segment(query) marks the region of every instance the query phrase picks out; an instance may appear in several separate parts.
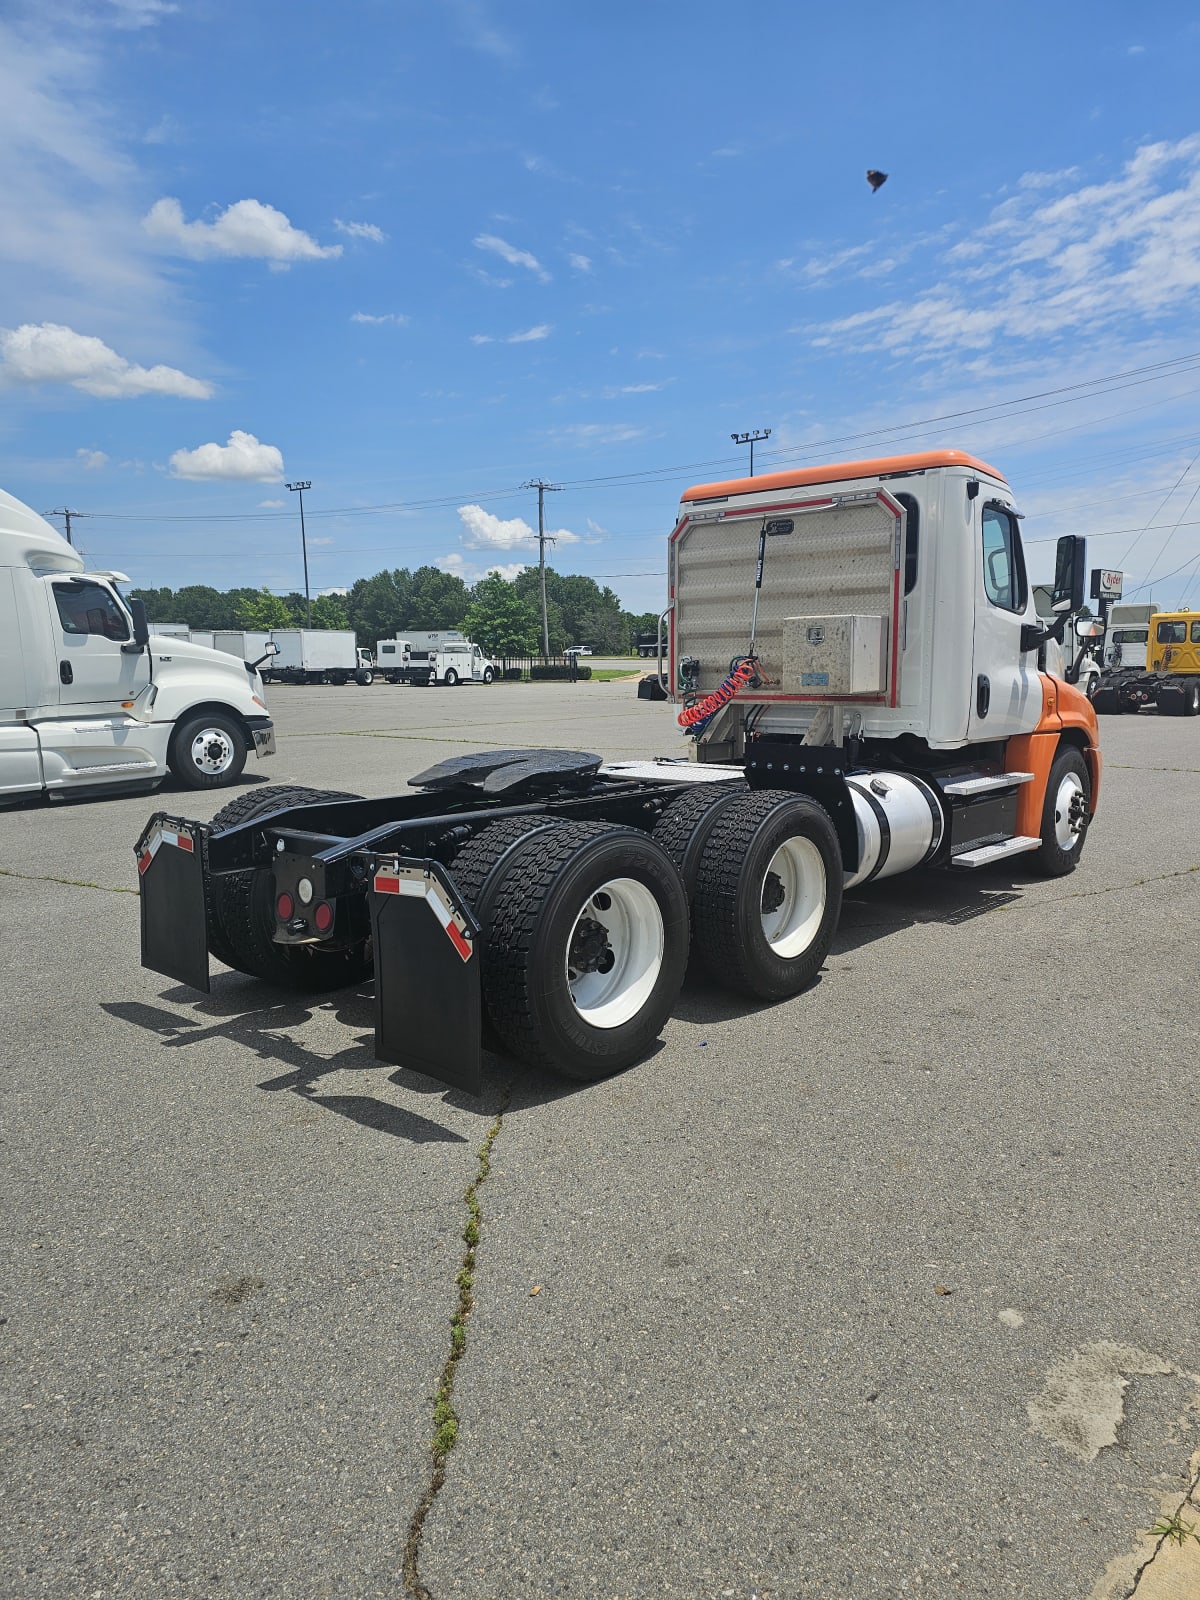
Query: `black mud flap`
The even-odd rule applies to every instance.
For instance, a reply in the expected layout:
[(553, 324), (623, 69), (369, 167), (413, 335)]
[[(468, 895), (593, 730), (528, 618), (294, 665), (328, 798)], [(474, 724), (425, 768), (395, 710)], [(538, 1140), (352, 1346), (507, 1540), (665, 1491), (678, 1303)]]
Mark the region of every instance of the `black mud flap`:
[(140, 885), (141, 966), (207, 993), (210, 989), (204, 878), (204, 836), (199, 826), (158, 813), (151, 820), (135, 847)]
[(476, 1096), (482, 1091), (480, 944), (479, 927), (436, 862), (407, 860), (378, 862), (370, 896), (375, 969), (375, 1053), (379, 1059), (420, 1072)]

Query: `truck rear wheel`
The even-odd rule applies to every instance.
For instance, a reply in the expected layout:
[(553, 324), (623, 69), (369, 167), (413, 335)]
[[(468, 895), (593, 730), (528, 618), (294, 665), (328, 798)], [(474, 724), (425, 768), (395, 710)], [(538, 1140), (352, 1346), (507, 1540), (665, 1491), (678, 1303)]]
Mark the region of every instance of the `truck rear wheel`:
[(374, 681), (374, 674), (372, 670), (367, 668), (359, 668), (354, 675), (354, 681), (360, 686), (371, 686)]
[(628, 1067), (644, 1055), (661, 1032), (682, 983), (688, 956), (689, 926), (686, 894), (678, 872), (661, 847), (639, 830), (596, 824), (566, 823), (536, 835), (510, 855), (494, 888), (483, 957), (483, 993), (491, 1020), (506, 1047), (519, 1058), (582, 1082), (596, 1080)]
[(654, 827), (653, 837), (666, 851), (680, 872), (690, 897), (693, 893), (701, 855), (715, 822), (729, 803), (748, 794), (747, 786), (742, 782), (700, 785), (668, 806)]
[(1069, 875), (1076, 867), (1085, 839), (1088, 824), (1091, 792), (1090, 775), (1083, 755), (1076, 747), (1069, 746), (1061, 749), (1055, 757), (1047, 784), (1041, 828), (1041, 846), (1035, 857), (1038, 868), (1044, 875), (1054, 877)]
[(712, 828), (698, 866), (694, 894), (695, 941), (697, 952), (712, 977), (727, 988), (772, 1001), (793, 995), (813, 980), (825, 959), (840, 917), (844, 871), (837, 834), (826, 811), (812, 799), (785, 791), (759, 791), (725, 805)]
[[(208, 940), (212, 955), (229, 967), (277, 986), (313, 992), (351, 986), (370, 976), (374, 967), (366, 939), (351, 950), (336, 950), (317, 945), (287, 946), (274, 943), (271, 936), (274, 925), (274, 874), (267, 868), (257, 868), (208, 878)], [(274, 785), (241, 795), (221, 810), (213, 819), (214, 827), (229, 828), (282, 809), (324, 801), (362, 798), (346, 792), (317, 790), (302, 786)]]
[(451, 687), (456, 686), (459, 682), (459, 677), (457, 671), (452, 668), (448, 668), (445, 673), (443, 681), (445, 685)]
[(245, 728), (231, 713), (213, 710), (190, 716), (177, 725), (170, 742), (168, 763), (179, 782), (191, 789), (209, 789), (232, 784), (241, 775), (247, 756), (247, 736)]

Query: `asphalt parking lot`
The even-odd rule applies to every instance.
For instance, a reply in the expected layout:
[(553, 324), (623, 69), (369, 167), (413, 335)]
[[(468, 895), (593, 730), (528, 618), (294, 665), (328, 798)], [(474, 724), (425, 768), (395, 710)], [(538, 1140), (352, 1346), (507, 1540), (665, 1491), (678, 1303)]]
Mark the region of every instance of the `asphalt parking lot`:
[[(909, 875), (851, 895), (821, 981), (788, 1004), (761, 1008), (689, 981), (656, 1054), (615, 1080), (578, 1087), (490, 1057), (479, 1102), (373, 1059), (369, 993), (297, 1000), (220, 969), (206, 998), (140, 968), (133, 842), (154, 809), (211, 817), (229, 795), (179, 793), (0, 812), (0, 960), (5, 1038), (4, 1595), (70, 1597), (398, 1597), (408, 1572), (434, 1600), (887, 1596), (1175, 1597), (1200, 1595), (1200, 1540), (1145, 1533), (1164, 1517), (1200, 1531), (1200, 1301), (1198, 1284), (1196, 949), (1200, 724), (1152, 716), (1105, 718), (1102, 808), (1074, 876), (1050, 882), (1014, 870)], [(431, 762), (471, 748), (538, 743), (626, 756), (680, 752), (670, 707), (637, 701), (628, 682), (448, 689), (273, 689), (280, 753), (245, 776), (386, 794)], [(409, 1528), (430, 1488), (434, 1395), (448, 1353), (470, 1186), (491, 1131), (467, 1340), (453, 1390), (460, 1431), (415, 1547)]]

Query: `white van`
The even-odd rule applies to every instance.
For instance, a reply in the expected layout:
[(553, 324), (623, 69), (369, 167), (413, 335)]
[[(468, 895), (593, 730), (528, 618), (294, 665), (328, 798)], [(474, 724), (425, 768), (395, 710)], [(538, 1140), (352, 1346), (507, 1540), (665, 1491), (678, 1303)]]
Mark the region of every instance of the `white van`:
[(251, 749), (261, 758), (275, 753), (274, 733), (256, 666), (182, 638), (150, 635), (142, 601), (125, 601), (116, 588), (124, 574), (85, 571), (82, 557), (51, 525), (19, 501), (0, 490), (0, 802), (38, 795), (90, 794), (157, 786), (170, 770), (188, 788), (216, 788), (236, 781)]

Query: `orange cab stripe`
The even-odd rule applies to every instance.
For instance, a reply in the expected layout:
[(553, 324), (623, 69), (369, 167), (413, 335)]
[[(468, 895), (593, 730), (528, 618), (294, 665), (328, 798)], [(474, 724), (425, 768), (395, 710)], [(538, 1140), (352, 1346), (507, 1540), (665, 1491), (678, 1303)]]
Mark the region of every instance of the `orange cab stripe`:
[(1006, 484), (1003, 474), (979, 458), (957, 450), (941, 450), (796, 469), (691, 487), (683, 493), (682, 501), (697, 501), (734, 495), (837, 481), (952, 466), (967, 467)]

